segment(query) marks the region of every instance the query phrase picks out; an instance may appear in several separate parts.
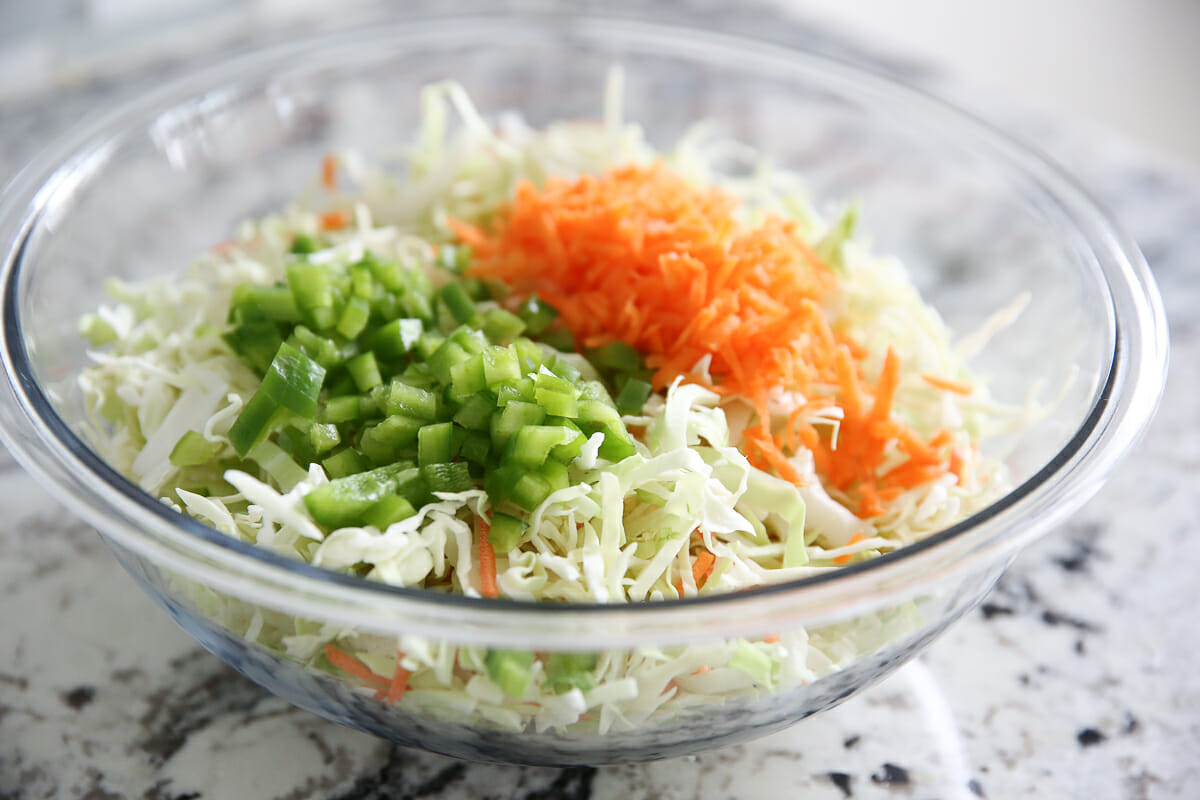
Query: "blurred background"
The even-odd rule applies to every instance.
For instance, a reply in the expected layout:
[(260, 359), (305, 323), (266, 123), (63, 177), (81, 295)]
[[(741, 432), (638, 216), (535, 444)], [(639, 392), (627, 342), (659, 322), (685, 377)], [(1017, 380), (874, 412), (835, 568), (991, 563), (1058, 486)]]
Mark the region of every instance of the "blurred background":
[(879, 52), (915, 58), (946, 67), (966, 81), (1035, 109), (1063, 112), (1113, 128), (1147, 145), (1200, 165), (1200, 0), (910, 0), (901, 3), (894, 0), (778, 0), (779, 5), (793, 8)]
[[(1113, 129), (1153, 150), (1200, 168), (1200, 0), (976, 0), (966, 3), (955, 0), (761, 0), (792, 14), (799, 24), (824, 30), (864, 49), (900, 61), (940, 68), (966, 86), (1035, 110), (1046, 110)], [(159, 59), (183, 60), (273, 30), (281, 33), (335, 24), (385, 8), (375, 0), (183, 0), (0, 0), (0, 123), (6, 110), (90, 83), (115, 81)], [(676, 0), (675, 5), (722, 9), (720, 0)], [(754, 3), (726, 3), (730, 14), (753, 14)]]

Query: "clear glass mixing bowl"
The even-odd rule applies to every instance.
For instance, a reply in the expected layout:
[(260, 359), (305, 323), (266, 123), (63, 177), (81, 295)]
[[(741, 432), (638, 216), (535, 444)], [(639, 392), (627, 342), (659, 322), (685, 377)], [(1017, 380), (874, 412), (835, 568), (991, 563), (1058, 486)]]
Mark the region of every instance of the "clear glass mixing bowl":
[[(1138, 249), (1055, 167), (976, 119), (894, 82), (841, 63), (766, 43), (644, 22), (553, 13), (409, 20), (282, 45), (207, 68), (70, 131), (25, 169), (5, 193), (0, 210), (3, 252), (0, 426), (12, 453), (71, 509), (99, 529), (130, 574), (200, 643), (244, 674), (298, 706), (401, 743), (465, 758), (543, 764), (616, 763), (683, 754), (763, 735), (833, 705), (895, 669), (981, 599), (1021, 547), (1051, 529), (1093, 493), (1152, 417), (1166, 374), (1167, 338), (1161, 302)], [(485, 112), (515, 109), (533, 123), (598, 115), (604, 75), (614, 63), (625, 67), (627, 116), (644, 124), (653, 143), (668, 147), (691, 123), (706, 119), (805, 175), (816, 199), (862, 200), (863, 224), (879, 251), (898, 255), (955, 332), (969, 331), (1009, 298), (1031, 292), (1027, 311), (974, 362), (998, 396), (1020, 400), (1036, 385), (1068, 388), (1047, 418), (994, 445), (1011, 469), (1016, 487), (988, 509), (917, 545), (827, 576), (728, 595), (629, 606), (533, 605), (393, 588), (323, 571), (232, 540), (167, 508), (102, 462), (77, 434), (84, 416), (75, 380), (86, 359), (76, 320), (100, 302), (105, 278), (137, 279), (170, 273), (228, 234), (239, 220), (282, 206), (308, 182), (325, 151), (347, 145), (375, 154), (412, 135), (420, 86), (447, 77), (461, 81)], [(728, 695), (676, 694), (670, 682), (646, 678), (636, 689), (657, 710), (632, 720), (597, 712), (566, 728), (546, 725), (535, 707), (515, 720), (454, 684), (453, 660), (478, 656), (482, 649), (575, 650), (666, 660), (686, 646), (778, 637), (781, 648), (842, 641), (843, 656), (812, 663), (814, 676), (787, 676)], [(375, 699), (373, 687), (321, 660), (292, 657), (255, 619), (315, 630), (326, 624), (352, 628), (388, 647), (431, 647), (449, 658), (446, 692), (408, 692), (398, 705)]]

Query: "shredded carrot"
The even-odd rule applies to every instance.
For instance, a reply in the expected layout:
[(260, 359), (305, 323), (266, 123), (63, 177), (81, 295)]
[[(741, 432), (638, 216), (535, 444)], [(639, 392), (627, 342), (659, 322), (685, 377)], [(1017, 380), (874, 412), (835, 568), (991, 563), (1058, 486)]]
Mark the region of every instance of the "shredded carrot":
[(490, 529), (490, 525), (480, 517), (477, 522), (478, 551), (480, 564), (481, 578), (481, 593), (484, 597), (497, 598), (499, 594), (497, 583), (496, 557), (488, 536)]
[(956, 476), (961, 484), (963, 477), (964, 460), (958, 449), (951, 449), (949, 458), (948, 471)]
[(866, 412), (860, 383), (849, 348), (842, 346), (835, 352), (834, 363), (844, 416), (840, 425), (836, 447), (832, 441), (822, 444), (824, 458), (817, 460), (824, 465), (828, 479), (834, 487), (846, 491), (857, 483), (869, 485), (882, 458), (888, 438), (878, 420)]
[(350, 223), (350, 218), (346, 211), (336, 209), (318, 214), (318, 222), (322, 229), (327, 230), (339, 230), (348, 227)]
[(889, 470), (881, 477), (881, 481), (893, 486), (914, 487), (935, 480), (946, 472), (946, 467), (937, 461), (929, 462), (924, 462), (914, 459), (909, 460)]
[(928, 444), (921, 441), (912, 431), (901, 429), (896, 432), (896, 438), (898, 446), (908, 455), (910, 460), (926, 463), (938, 462), (939, 458), (933, 447), (933, 440)]
[(879, 380), (875, 389), (874, 402), (871, 413), (872, 420), (876, 422), (883, 422), (889, 419), (894, 398), (899, 382), (899, 358), (894, 349), (889, 345), (886, 355), (885, 360)]
[(391, 682), (374, 672), (361, 661), (346, 653), (332, 644), (326, 643), (324, 650), (327, 659), (336, 667), (378, 688), (387, 688)]
[(498, 221), (495, 235), (455, 222), (456, 232), (475, 250), (474, 274), (501, 278), (524, 294), (536, 290), (554, 306), (577, 339), (595, 346), (620, 339), (640, 349), (655, 370), (655, 384), (662, 387), (678, 374), (687, 374), (703, 354), (713, 355), (710, 373), (727, 383), (739, 372), (739, 392), (757, 403), (798, 355), (787, 343), (800, 341), (820, 306), (801, 302), (822, 299), (835, 284), (835, 275), (822, 264), (810, 264), (806, 246), (792, 223), (772, 217), (750, 230), (735, 221), (736, 199), (724, 191), (698, 189), (662, 165), (617, 167), (602, 175), (570, 180), (552, 178), (540, 192), (530, 183), (521, 183), (509, 213)]
[(714, 569), (716, 558), (714, 554), (707, 550), (702, 550), (693, 563), (693, 578), (697, 588), (701, 588)]
[(780, 636), (777, 634), (770, 634), (763, 637), (763, 641), (768, 644), (780, 642)]
[(401, 662), (405, 655), (402, 651), (397, 651), (395, 668), (391, 682), (383, 699), (388, 703), (393, 705), (398, 703), (407, 689), (408, 682), (411, 675), (410, 671), (405, 669), (401, 666)]
[(853, 355), (844, 343), (835, 350), (834, 360), (836, 377), (841, 391), (841, 404), (846, 414), (847, 419), (859, 420), (863, 415), (862, 408), (863, 404), (861, 388), (858, 375), (854, 365)]
[[(620, 341), (639, 349), (653, 373), (652, 384), (659, 390), (681, 375), (707, 385), (723, 396), (742, 396), (754, 406), (759, 419), (744, 432), (744, 452), (753, 465), (800, 486), (804, 478), (787, 457), (804, 446), (813, 451), (817, 468), (836, 489), (881, 511), (885, 490), (912, 487), (906, 482), (926, 478), (930, 461), (901, 446), (901, 453), (917, 463), (909, 470), (884, 470), (902, 432), (917, 440), (891, 413), (901, 378), (900, 357), (890, 348), (876, 381), (863, 376), (866, 347), (831, 325), (823, 304), (837, 286), (838, 277), (815, 255), (795, 223), (769, 214), (751, 227), (737, 217), (738, 198), (720, 189), (697, 187), (660, 163), (617, 166), (598, 176), (548, 179), (540, 189), (528, 181), (518, 184), (513, 201), (484, 228), (451, 219), (453, 232), (473, 250), (472, 276), (500, 279), (513, 289), (513, 303), (535, 292), (558, 311), (560, 321), (586, 349)], [(775, 431), (769, 413), (769, 397), (778, 387), (803, 394), (808, 408), (840, 407), (844, 414), (835, 434), (820, 434), (797, 412)], [(707, 356), (707, 380), (694, 375), (694, 367)]]
[(941, 377), (927, 373), (922, 373), (920, 377), (926, 382), (936, 388), (962, 395), (969, 395), (973, 393), (974, 389), (970, 384)]
[(755, 466), (766, 471), (774, 469), (779, 476), (797, 485), (804, 485), (803, 478), (782, 452), (777, 441), (768, 431), (761, 428), (754, 428), (743, 431), (743, 437), (747, 444), (746, 451), (747, 459)]
[(887, 508), (884, 504), (882, 497), (873, 482), (870, 482), (860, 488), (861, 497), (856, 514), (861, 518), (866, 519), (879, 516), (887, 512)]
[(953, 440), (953, 436), (948, 429), (942, 428), (928, 441), (927, 446), (932, 450), (937, 450), (946, 447), (951, 444)]
[[(838, 556), (833, 559), (834, 563), (839, 564), (844, 564), (852, 560), (853, 554), (844, 554)], [(855, 544), (863, 540), (862, 531), (856, 533), (848, 540), (847, 545)]]
[(333, 154), (326, 154), (322, 160), (321, 167), (321, 178), (322, 184), (325, 188), (330, 189), (336, 188), (337, 182), (337, 174), (338, 162), (337, 157)]
[(789, 450), (796, 451), (801, 444), (800, 429), (804, 422), (802, 415), (806, 409), (805, 406), (800, 406), (789, 413), (785, 429), (784, 442)]

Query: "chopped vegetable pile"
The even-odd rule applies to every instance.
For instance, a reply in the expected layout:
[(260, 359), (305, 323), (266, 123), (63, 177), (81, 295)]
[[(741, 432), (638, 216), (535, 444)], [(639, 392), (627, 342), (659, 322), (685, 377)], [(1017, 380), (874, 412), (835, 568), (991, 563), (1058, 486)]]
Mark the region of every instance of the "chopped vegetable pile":
[[(667, 154), (653, 151), (610, 101), (605, 123), (562, 122), (537, 131), (512, 116), (485, 123), (455, 84), (425, 90), (421, 131), (398, 172), (369, 164), (352, 150), (329, 154), (311, 191), (283, 213), (249, 221), (181, 276), (109, 287), (114, 301), (81, 321), (95, 360), (80, 380), (100, 453), (149, 492), (228, 535), (327, 568), (394, 585), (513, 600), (616, 603), (691, 597), (792, 580), (879, 556), (945, 527), (992, 501), (1005, 486), (1001, 467), (979, 455), (979, 439), (1009, 419), (965, 368), (944, 327), (894, 260), (876, 256), (854, 236), (855, 208), (827, 223), (810, 208), (798, 179), (701, 127)], [(503, 727), (635, 726), (685, 697), (717, 699), (815, 678), (888, 640), (879, 623), (664, 651), (542, 654), (379, 637), (284, 617), (226, 598), (215, 614), (249, 640), (355, 681), (382, 701), (434, 705), (446, 692)], [(712, 165), (732, 160), (741, 166), (723, 174)]]

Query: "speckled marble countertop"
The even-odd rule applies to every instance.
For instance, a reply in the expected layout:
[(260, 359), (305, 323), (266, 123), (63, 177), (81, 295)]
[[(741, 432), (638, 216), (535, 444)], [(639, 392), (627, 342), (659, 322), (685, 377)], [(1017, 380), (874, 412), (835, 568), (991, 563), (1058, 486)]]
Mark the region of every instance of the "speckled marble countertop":
[[(1200, 794), (1200, 627), (1193, 612), (1200, 599), (1200, 426), (1195, 399), (1200, 392), (1200, 175), (1072, 122), (1035, 116), (968, 94), (950, 78), (908, 65), (889, 64), (913, 81), (959, 98), (1061, 161), (1139, 241), (1160, 283), (1171, 321), (1172, 372), (1161, 410), (1147, 437), (1106, 486), (1069, 524), (1023, 553), (986, 602), (886, 682), (834, 710), (760, 741), (691, 758), (625, 767), (554, 769), (474, 765), (393, 747), (291, 707), (235, 674), (192, 642), (129, 581), (95, 534), (64, 511), (6, 456), (0, 453), (0, 632), (0, 800), (69, 797), (89, 800), (259, 798), (319, 799), (450, 798), (849, 798), (1193, 798)], [(118, 87), (105, 84), (0, 110), (0, 181), (11, 175), (44, 139)], [(829, 41), (798, 25), (796, 39)]]

